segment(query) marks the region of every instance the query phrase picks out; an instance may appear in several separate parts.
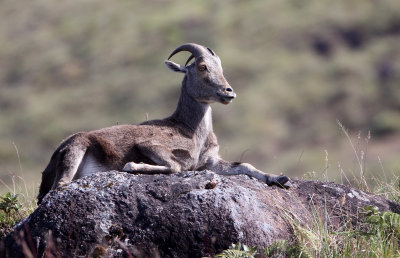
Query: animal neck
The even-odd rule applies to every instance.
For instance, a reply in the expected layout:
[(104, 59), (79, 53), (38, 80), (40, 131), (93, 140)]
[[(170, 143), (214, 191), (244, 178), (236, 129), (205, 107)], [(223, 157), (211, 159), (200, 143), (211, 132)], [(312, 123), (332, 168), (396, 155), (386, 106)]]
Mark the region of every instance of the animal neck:
[(190, 129), (196, 134), (198, 134), (198, 138), (204, 138), (201, 136), (207, 137), (209, 133), (213, 131), (212, 122), (212, 111), (210, 105), (206, 103), (201, 103), (197, 101), (192, 97), (188, 94), (187, 90), (186, 79), (186, 75), (182, 84), (181, 93), (177, 108), (175, 112), (173, 113), (172, 118), (178, 122), (183, 124)]

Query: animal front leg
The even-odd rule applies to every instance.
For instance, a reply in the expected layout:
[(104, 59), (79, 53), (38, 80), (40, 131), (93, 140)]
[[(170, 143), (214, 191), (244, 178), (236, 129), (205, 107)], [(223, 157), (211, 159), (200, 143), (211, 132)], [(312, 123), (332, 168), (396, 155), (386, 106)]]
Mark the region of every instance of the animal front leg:
[(169, 174), (173, 173), (173, 171), (170, 167), (157, 165), (153, 165), (142, 163), (129, 162), (124, 166), (123, 171), (131, 173), (151, 174)]
[(237, 175), (244, 174), (257, 179), (268, 184), (269, 186), (276, 185), (280, 187), (287, 188), (291, 187), (292, 185), (290, 182), (288, 177), (284, 175), (278, 175), (268, 174), (261, 171), (256, 168), (250, 164), (246, 163), (241, 163), (233, 162), (235, 163), (228, 162), (221, 159), (213, 162), (209, 169), (223, 175)]
[(233, 174), (234, 173), (241, 174), (245, 174), (255, 178), (257, 178), (265, 182), (270, 186), (275, 185), (285, 188), (286, 187), (287, 188), (292, 186), (290, 182), (288, 177), (284, 175), (276, 175), (265, 173), (261, 171), (256, 169), (255, 167), (250, 164), (246, 163), (234, 163), (232, 167)]
[(156, 145), (150, 142), (146, 142), (136, 147), (141, 153), (141, 154), (145, 156), (156, 164), (156, 165), (147, 164), (142, 162), (138, 163), (133, 162), (129, 162), (124, 166), (123, 171), (131, 173), (152, 174), (171, 174), (180, 171), (180, 168), (178, 163), (170, 159), (171, 152), (164, 146), (160, 145)]

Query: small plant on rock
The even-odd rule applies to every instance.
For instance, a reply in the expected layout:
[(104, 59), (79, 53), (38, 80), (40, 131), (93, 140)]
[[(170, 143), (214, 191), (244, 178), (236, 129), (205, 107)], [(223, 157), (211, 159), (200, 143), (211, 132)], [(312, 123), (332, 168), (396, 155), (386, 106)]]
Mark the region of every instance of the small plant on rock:
[(244, 244), (239, 243), (237, 244), (233, 244), (229, 247), (230, 248), (225, 250), (221, 253), (216, 255), (215, 257), (218, 258), (254, 258), (256, 255), (258, 251), (257, 252), (257, 247), (250, 247)]
[(15, 224), (19, 222), (22, 216), (18, 213), (22, 207), (18, 200), (18, 194), (13, 194), (9, 192), (4, 195), (5, 196), (0, 196), (0, 238), (2, 238), (6, 233), (10, 231)]
[(6, 216), (8, 221), (12, 220), (11, 219), (11, 215), (13, 211), (15, 212), (19, 212), (19, 211), (22, 207), (22, 206), (18, 201), (18, 194), (13, 194), (9, 192), (2, 196), (0, 198), (1, 200), (0, 205), (0, 210), (4, 212)]

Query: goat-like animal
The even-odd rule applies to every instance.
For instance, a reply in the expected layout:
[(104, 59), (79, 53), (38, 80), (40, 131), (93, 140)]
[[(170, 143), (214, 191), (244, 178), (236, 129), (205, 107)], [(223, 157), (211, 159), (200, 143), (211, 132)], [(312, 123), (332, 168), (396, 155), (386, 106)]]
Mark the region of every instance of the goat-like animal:
[[(169, 69), (185, 74), (182, 84), (180, 98), (176, 110), (171, 116), (161, 120), (147, 121), (138, 125), (120, 125), (88, 132), (79, 132), (69, 137), (57, 148), (43, 173), (38, 198), (38, 204), (49, 191), (72, 181), (96, 172), (114, 170), (145, 174), (169, 174), (187, 170), (199, 170), (208, 169), (222, 175), (230, 175), (245, 174), (265, 182), (269, 185), (290, 186), (289, 177), (266, 174), (246, 163), (228, 162), (220, 158), (217, 139), (213, 131), (211, 110), (210, 103), (219, 102), (228, 105), (236, 96), (232, 88), (224, 77), (220, 58), (210, 49), (197, 44), (189, 43), (181, 46), (174, 50), (165, 63)], [(181, 51), (189, 51), (191, 55), (184, 66), (168, 61), (172, 56)], [(188, 64), (194, 57), (194, 63)]]

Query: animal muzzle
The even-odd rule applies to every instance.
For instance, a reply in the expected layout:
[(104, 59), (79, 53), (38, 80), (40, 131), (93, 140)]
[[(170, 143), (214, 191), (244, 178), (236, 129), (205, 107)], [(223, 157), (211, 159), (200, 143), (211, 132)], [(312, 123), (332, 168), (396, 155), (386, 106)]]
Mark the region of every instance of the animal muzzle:
[(222, 91), (218, 92), (217, 94), (220, 99), (220, 102), (224, 104), (229, 104), (235, 97), (236, 99), (236, 94), (231, 87), (227, 87)]

